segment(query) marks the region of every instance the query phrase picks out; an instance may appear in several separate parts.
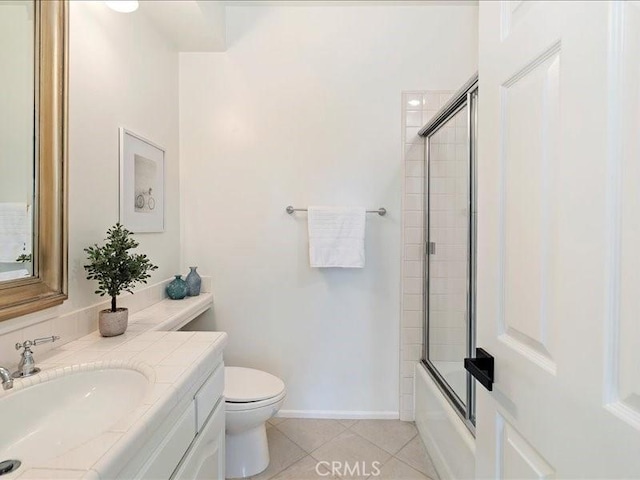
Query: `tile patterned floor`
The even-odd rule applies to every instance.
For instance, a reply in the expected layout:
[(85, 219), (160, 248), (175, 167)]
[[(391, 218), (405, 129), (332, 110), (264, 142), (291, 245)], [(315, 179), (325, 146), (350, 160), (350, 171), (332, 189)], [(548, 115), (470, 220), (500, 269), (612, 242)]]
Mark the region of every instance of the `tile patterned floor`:
[[(250, 480), (310, 480), (325, 479), (358, 480), (438, 480), (438, 476), (413, 423), (394, 420), (349, 420), (293, 419), (273, 418), (268, 422), (267, 431), (271, 460), (269, 468)], [(334, 472), (330, 471), (331, 462), (342, 462)]]

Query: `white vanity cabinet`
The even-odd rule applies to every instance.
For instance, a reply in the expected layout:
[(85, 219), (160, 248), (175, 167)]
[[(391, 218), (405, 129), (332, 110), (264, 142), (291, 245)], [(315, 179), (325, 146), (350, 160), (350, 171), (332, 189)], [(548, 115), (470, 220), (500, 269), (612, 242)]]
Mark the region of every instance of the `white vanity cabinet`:
[(148, 480), (224, 480), (225, 476), (225, 407), (223, 395), (224, 387), (224, 366), (221, 360), (211, 375), (198, 386), (192, 387), (195, 393), (189, 396), (187, 401), (181, 402), (157, 430), (152, 437), (117, 478)]
[(225, 468), (225, 452), (224, 448), (225, 434), (224, 402), (221, 402), (217, 407), (196, 437), (193, 443), (172, 476), (172, 480), (224, 480)]
[[(172, 480), (223, 480), (225, 476), (225, 406), (222, 394), (224, 390), (224, 368), (222, 364), (199, 390), (194, 397), (194, 402), (197, 434), (192, 444), (172, 476)], [(213, 411), (210, 407), (212, 399), (216, 399), (217, 403)]]

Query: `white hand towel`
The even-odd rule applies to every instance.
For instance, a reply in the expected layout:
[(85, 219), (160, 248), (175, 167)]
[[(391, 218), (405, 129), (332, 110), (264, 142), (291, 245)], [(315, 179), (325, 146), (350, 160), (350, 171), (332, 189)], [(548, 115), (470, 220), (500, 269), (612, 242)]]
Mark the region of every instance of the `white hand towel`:
[(31, 254), (31, 217), (30, 210), (26, 203), (0, 203), (0, 262), (11, 263), (15, 262), (19, 254)]
[(308, 207), (308, 223), (310, 262), (311, 267), (364, 268), (365, 262), (364, 241), (365, 237), (366, 211), (364, 207)]

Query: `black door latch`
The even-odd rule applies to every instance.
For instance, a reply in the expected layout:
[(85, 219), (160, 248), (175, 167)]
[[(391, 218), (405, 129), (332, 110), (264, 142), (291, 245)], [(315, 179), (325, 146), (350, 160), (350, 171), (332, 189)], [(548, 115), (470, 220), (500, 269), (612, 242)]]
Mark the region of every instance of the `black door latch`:
[(494, 380), (494, 357), (481, 348), (476, 348), (476, 358), (464, 358), (464, 366), (467, 371), (488, 390), (492, 392), (492, 387)]

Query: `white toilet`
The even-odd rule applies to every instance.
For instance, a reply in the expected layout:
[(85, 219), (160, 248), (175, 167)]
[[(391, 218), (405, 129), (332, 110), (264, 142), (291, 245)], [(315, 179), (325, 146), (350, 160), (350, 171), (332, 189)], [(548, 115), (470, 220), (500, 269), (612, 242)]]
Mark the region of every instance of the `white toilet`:
[(273, 375), (259, 370), (240, 367), (225, 367), (225, 387), (224, 391), (226, 414), (226, 478), (243, 478), (258, 474), (267, 468), (269, 464), (269, 453), (267, 441), (265, 424), (267, 420), (275, 415), (283, 404), (286, 394), (284, 381)]

